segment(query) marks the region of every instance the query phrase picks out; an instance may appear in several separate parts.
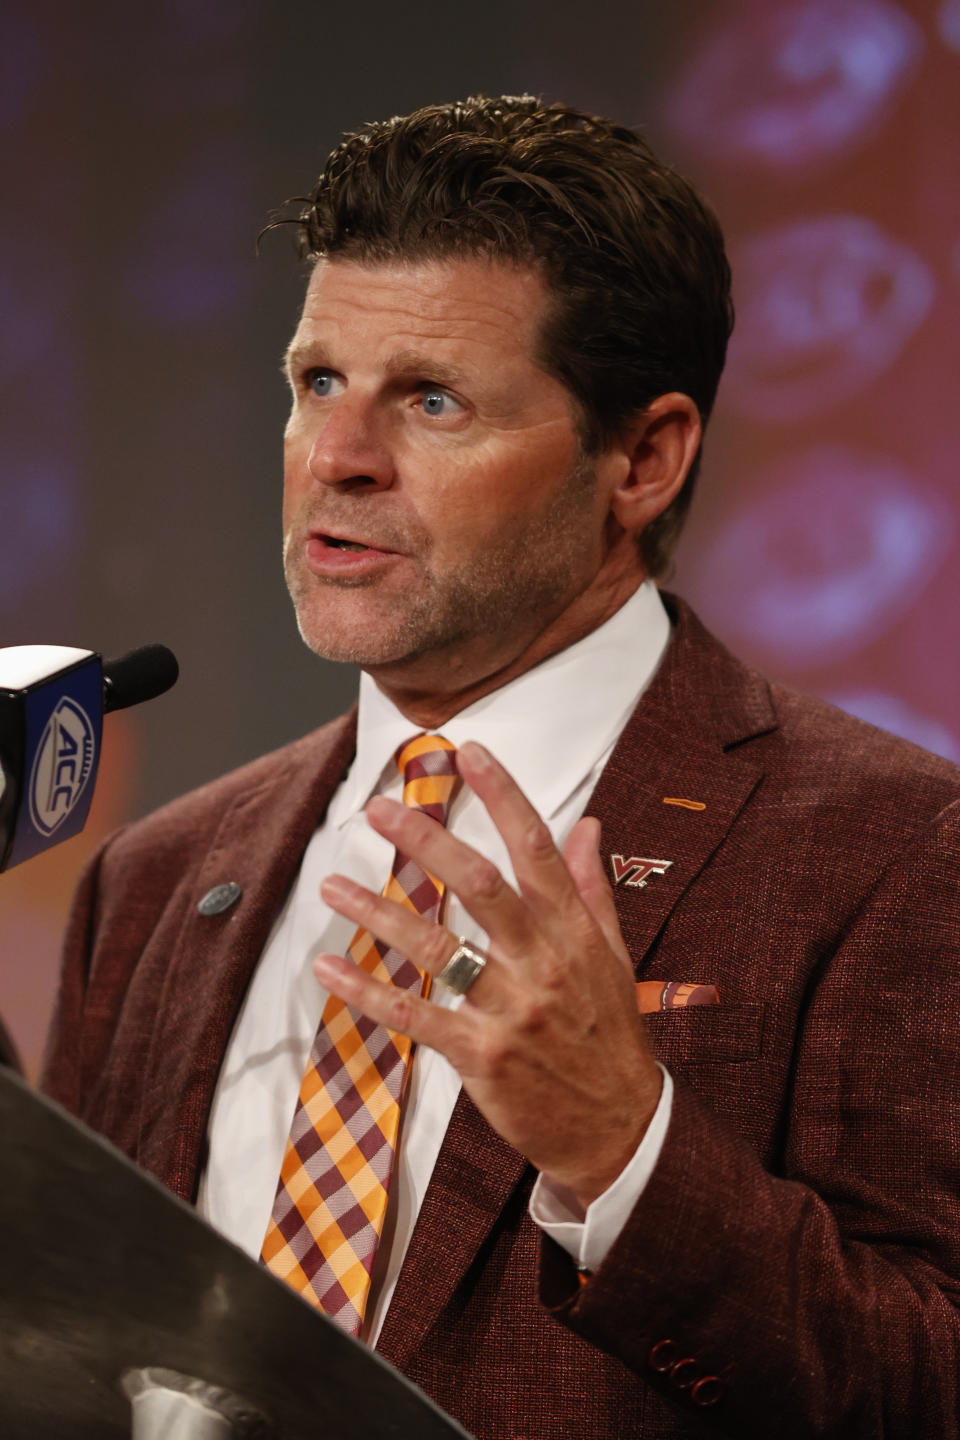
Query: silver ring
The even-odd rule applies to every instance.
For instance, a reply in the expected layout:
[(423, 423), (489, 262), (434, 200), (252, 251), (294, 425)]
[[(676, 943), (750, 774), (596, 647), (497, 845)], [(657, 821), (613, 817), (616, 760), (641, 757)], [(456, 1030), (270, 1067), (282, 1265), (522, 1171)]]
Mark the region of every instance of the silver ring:
[(463, 995), (470, 989), (484, 968), (487, 962), (487, 956), (461, 936), (458, 940), (457, 948), (440, 973), (436, 977), (437, 981), (456, 994)]

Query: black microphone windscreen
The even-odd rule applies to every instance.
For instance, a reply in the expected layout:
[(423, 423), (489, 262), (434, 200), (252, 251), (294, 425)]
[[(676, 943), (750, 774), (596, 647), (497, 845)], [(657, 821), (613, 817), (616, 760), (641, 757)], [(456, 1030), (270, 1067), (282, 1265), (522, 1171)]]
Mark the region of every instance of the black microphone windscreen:
[(151, 644), (136, 649), (114, 660), (104, 662), (103, 669), (104, 692), (104, 712), (114, 711), (155, 698), (171, 688), (178, 678), (179, 668), (176, 658), (165, 645)]

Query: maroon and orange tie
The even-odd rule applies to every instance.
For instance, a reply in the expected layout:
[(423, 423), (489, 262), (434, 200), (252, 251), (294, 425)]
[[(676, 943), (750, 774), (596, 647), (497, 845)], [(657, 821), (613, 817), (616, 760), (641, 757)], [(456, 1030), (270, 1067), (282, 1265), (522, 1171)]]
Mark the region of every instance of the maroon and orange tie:
[[(272, 1215), (262, 1247), (262, 1259), (271, 1270), (351, 1333), (359, 1334), (369, 1290), (371, 1270), (385, 1217), (412, 1041), (365, 1018), (331, 994), (325, 1005), (301, 1087), (281, 1170)], [(440, 736), (421, 734), (401, 748), (394, 757), (404, 779), (403, 802), (445, 824), (457, 780), (455, 748)], [(367, 974), (398, 987), (426, 993), (425, 976), (411, 961), (361, 928), (350, 943), (348, 954)], [(383, 894), (433, 921), (438, 920), (444, 886), (398, 850)]]

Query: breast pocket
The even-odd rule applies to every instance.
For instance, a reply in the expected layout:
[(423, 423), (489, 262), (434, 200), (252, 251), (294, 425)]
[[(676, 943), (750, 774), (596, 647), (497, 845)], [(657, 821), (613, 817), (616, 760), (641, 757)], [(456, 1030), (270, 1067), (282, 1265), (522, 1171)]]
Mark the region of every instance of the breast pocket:
[(681, 1007), (644, 1015), (643, 1020), (656, 1057), (666, 1066), (674, 1064), (686, 1067), (709, 1063), (736, 1063), (757, 1059), (761, 1053), (765, 1004), (759, 1003), (726, 1005), (722, 1004)]

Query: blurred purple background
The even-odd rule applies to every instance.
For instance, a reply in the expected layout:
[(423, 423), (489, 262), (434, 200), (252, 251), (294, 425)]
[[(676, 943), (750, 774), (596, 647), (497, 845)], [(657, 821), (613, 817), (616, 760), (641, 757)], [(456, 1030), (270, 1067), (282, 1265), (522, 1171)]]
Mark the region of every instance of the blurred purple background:
[(51, 1003), (59, 939), (75, 875), (98, 838), (119, 823), (339, 713), (353, 691), (353, 675), (310, 658), (296, 637), (279, 567), (280, 438), (286, 401), (277, 363), (296, 316), (302, 281), (287, 237), (270, 236), (258, 261), (253, 240), (272, 206), (307, 189), (342, 128), (466, 93), (532, 90), (641, 124), (658, 150), (701, 185), (724, 221), (734, 265), (739, 322), (707, 449), (703, 478), (674, 582), (729, 645), (771, 673), (960, 761), (960, 672), (954, 660), (958, 608), (960, 293), (960, 3), (956, 0), (765, 0), (761, 3), (598, 3), (566, 12), (545, 1), (415, 11), (373, 0), (361, 8), (239, 0), (160, 0), (149, 8), (19, 2), (0, 16), (0, 123), (6, 167), (0, 253), (2, 429), (0, 643), (84, 644), (110, 655), (157, 638), (178, 652), (183, 678), (170, 697), (110, 720), (95, 810), (84, 836), (0, 878), (0, 1007), (33, 1070)]

